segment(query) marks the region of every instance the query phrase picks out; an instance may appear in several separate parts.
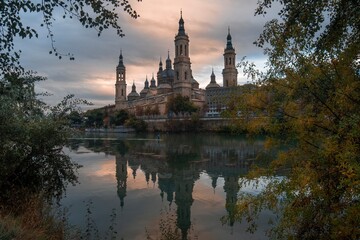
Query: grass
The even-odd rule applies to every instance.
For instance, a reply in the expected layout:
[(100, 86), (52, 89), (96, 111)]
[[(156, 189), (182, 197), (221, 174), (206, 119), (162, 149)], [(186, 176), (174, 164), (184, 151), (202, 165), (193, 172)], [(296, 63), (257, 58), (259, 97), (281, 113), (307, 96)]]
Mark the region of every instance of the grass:
[(51, 210), (51, 206), (46, 203), (42, 198), (37, 196), (28, 198), (26, 202), (20, 206), (14, 207), (14, 209), (10, 209), (4, 206), (0, 206), (0, 239), (3, 240), (60, 240), (64, 239), (64, 234), (65, 224), (60, 218), (56, 217), (54, 212)]

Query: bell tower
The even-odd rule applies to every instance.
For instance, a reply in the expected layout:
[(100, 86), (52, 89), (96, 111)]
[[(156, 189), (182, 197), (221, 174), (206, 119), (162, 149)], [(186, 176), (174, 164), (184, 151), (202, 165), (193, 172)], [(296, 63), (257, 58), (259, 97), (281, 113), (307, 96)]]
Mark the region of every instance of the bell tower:
[(224, 68), (222, 72), (223, 76), (223, 87), (233, 87), (237, 86), (237, 78), (238, 72), (236, 68), (235, 61), (236, 61), (235, 57), (236, 55), (235, 50), (232, 45), (232, 38), (230, 32), (230, 28), (228, 28), (227, 43), (226, 47), (224, 50), (224, 55), (223, 53), (224, 59)]
[(174, 70), (175, 74), (174, 79), (174, 91), (179, 94), (183, 96), (187, 96), (191, 99), (191, 85), (192, 75), (191, 64), (189, 54), (189, 38), (185, 31), (184, 25), (184, 21), (182, 17), (182, 10), (181, 15), (179, 22), (179, 29), (174, 41), (175, 43), (175, 49)]
[(123, 63), (123, 60), (122, 51), (120, 51), (119, 62), (117, 67), (116, 68), (116, 80), (115, 87), (116, 91), (115, 96), (115, 105), (117, 105), (122, 102), (125, 102), (126, 100), (126, 95), (127, 97), (126, 90), (127, 85), (126, 82), (126, 69)]

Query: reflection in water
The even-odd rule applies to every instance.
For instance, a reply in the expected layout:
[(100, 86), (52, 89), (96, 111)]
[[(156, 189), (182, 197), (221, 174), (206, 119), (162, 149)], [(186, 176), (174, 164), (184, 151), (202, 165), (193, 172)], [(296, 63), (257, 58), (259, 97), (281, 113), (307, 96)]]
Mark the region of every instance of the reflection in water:
[(120, 157), (122, 156), (116, 158), (116, 169), (117, 189), (117, 193), (119, 197), (120, 201), (120, 205), (122, 209), (124, 205), (124, 198), (126, 197), (127, 177), (127, 162), (124, 157)]
[[(168, 135), (164, 134), (159, 142), (155, 137), (142, 136), (110, 137), (93, 139), (92, 135), (80, 140), (71, 141), (70, 149), (77, 149), (82, 146), (95, 152), (103, 152), (107, 154), (115, 155), (116, 165), (117, 194), (120, 201), (121, 210), (127, 208), (126, 198), (129, 178), (134, 180), (143, 175), (148, 186), (157, 187), (160, 191), (160, 199), (167, 202), (170, 207), (176, 204), (176, 226), (181, 230), (181, 239), (188, 239), (188, 234), (192, 225), (191, 208), (194, 202), (193, 196), (194, 186), (202, 173), (206, 173), (210, 178), (210, 184), (215, 191), (220, 178), (223, 182), (223, 189), (225, 193), (225, 209), (228, 215), (230, 226), (234, 226), (235, 221), (234, 212), (239, 190), (239, 178), (247, 172), (256, 155), (263, 147), (263, 141), (259, 139), (250, 142), (244, 138), (214, 135)], [(142, 171), (141, 175), (137, 175), (137, 171)], [(132, 171), (128, 177), (128, 169)]]

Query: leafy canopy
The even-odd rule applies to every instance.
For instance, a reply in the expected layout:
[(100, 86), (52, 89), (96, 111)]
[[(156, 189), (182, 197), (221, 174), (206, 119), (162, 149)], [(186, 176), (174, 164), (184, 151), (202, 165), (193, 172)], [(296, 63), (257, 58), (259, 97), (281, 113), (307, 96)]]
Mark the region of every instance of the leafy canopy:
[(48, 106), (40, 100), (34, 90), (34, 83), (45, 79), (41, 77), (36, 76), (31, 73), (26, 73), (22, 75), (12, 74), (0, 80), (0, 136), (0, 204), (3, 206), (14, 204), (18, 204), (22, 201), (26, 200), (27, 196), (40, 194), (49, 199), (53, 197), (60, 197), (68, 183), (73, 184), (77, 182), (76, 170), (79, 166), (71, 161), (69, 157), (63, 152), (63, 147), (66, 143), (71, 131), (68, 126), (68, 115), (73, 111), (78, 110), (77, 105), (86, 102), (81, 100), (74, 99), (71, 95), (64, 98), (62, 102), (53, 107)]
[[(260, 195), (241, 194), (238, 204), (238, 219), (247, 218), (252, 224), (262, 209), (271, 209), (278, 213), (278, 219), (270, 235), (276, 239), (359, 239), (360, 235), (359, 225), (360, 213), (360, 80), (360, 6), (358, 1), (338, 1), (310, 0), (298, 1), (282, 0), (278, 19), (273, 19), (266, 24), (263, 32), (255, 44), (263, 48), (268, 57), (268, 71), (260, 74), (247, 62), (240, 64), (250, 76), (254, 77), (258, 86), (239, 97), (237, 108), (245, 114), (240, 120), (250, 131), (266, 130), (269, 134), (267, 146), (272, 147), (283, 144), (289, 146), (269, 162), (270, 168), (255, 167), (248, 177), (268, 176), (270, 182)], [(259, 2), (256, 14), (266, 14), (267, 9), (279, 1), (271, 0), (264, 0)], [(274, 178), (281, 170), (286, 177)]]
[(38, 37), (38, 30), (24, 22), (22, 18), (24, 14), (38, 14), (42, 19), (42, 23), (40, 27), (44, 27), (48, 33), (47, 37), (51, 40), (51, 51), (48, 53), (56, 55), (60, 60), (64, 56), (68, 56), (72, 61), (74, 58), (70, 53), (64, 54), (58, 51), (55, 45), (54, 33), (52, 31), (52, 23), (59, 17), (59, 12), (63, 14), (60, 15), (63, 18), (77, 19), (85, 28), (94, 28), (98, 33), (98, 37), (105, 29), (114, 28), (120, 37), (125, 36), (119, 24), (119, 16), (116, 10), (121, 8), (133, 18), (140, 17), (137, 13), (131, 6), (128, 0), (45, 0), (41, 1), (31, 0), (9, 0), (5, 1), (0, 1), (0, 69), (6, 73), (21, 69), (19, 61), (21, 51), (17, 50), (14, 41), (17, 36), (23, 39), (27, 38)]
[(167, 102), (166, 107), (168, 113), (172, 112), (176, 114), (183, 113), (181, 114), (188, 113), (192, 113), (197, 111), (197, 109), (195, 105), (190, 101), (188, 97), (179, 95), (175, 95), (177, 96), (173, 97)]

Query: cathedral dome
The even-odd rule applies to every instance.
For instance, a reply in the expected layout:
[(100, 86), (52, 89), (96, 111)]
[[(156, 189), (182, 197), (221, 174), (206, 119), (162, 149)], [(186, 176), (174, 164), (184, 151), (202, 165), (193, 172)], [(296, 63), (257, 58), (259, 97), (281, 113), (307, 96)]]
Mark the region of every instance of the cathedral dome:
[(166, 83), (161, 83), (163, 84), (160, 84), (157, 88), (159, 94), (163, 94), (168, 93), (172, 91), (172, 88), (170, 84)]
[(191, 81), (192, 88), (197, 89), (199, 88), (199, 84), (193, 77)]
[(136, 87), (134, 83), (133, 82), (132, 89), (132, 93), (131, 91), (128, 95), (128, 100), (130, 101), (138, 99), (140, 97), (138, 93), (136, 91)]
[(142, 98), (146, 97), (147, 94), (149, 90), (149, 83), (146, 75), (146, 79), (144, 83), (144, 88), (140, 93), (140, 97)]
[(207, 85), (205, 89), (207, 90), (208, 89), (220, 88), (220, 87), (216, 82), (216, 77), (214, 73), (214, 71), (212, 68), (211, 80), (209, 84)]
[(155, 88), (150, 88), (147, 93), (146, 97), (156, 96), (157, 92), (157, 89)]
[(128, 97), (139, 97), (139, 94), (136, 92), (133, 92), (129, 93)]
[(165, 69), (161, 74), (162, 77), (165, 78), (173, 78), (175, 74), (173, 69)]
[(208, 89), (220, 88), (219, 84), (215, 83), (209, 83), (206, 87), (205, 89), (207, 90)]
[(144, 88), (140, 93), (140, 96), (141, 98), (146, 97), (147, 93), (148, 93), (149, 89)]

